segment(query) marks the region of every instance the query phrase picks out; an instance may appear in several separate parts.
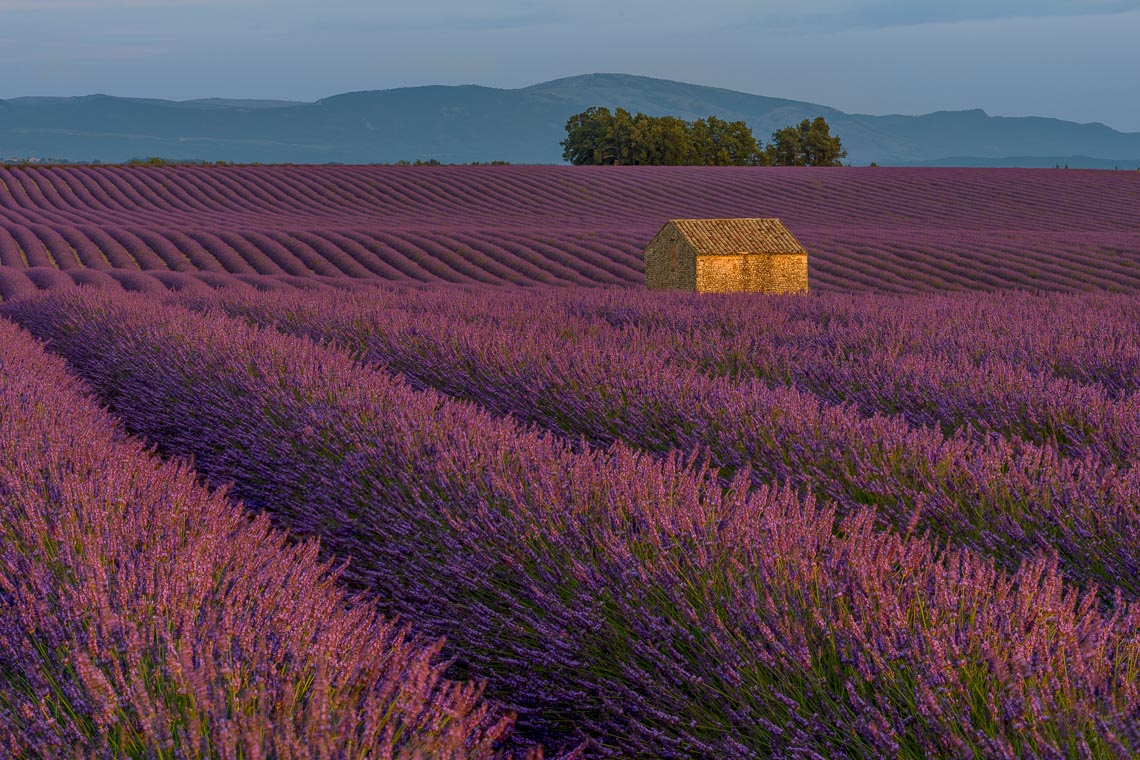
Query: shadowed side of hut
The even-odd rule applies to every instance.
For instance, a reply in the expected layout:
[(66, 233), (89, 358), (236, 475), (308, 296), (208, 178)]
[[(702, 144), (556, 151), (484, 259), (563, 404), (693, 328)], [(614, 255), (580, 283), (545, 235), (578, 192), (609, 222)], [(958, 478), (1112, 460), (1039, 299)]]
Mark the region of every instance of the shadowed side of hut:
[(697, 290), (697, 276), (696, 251), (671, 221), (663, 227), (645, 249), (645, 270), (647, 287), (652, 290), (678, 289), (692, 292)]

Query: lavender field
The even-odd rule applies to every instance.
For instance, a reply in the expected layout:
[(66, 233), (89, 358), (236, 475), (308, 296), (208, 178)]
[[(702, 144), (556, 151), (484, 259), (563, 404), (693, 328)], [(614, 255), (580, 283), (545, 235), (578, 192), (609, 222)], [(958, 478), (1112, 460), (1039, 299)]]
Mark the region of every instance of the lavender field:
[(985, 289), (1140, 291), (1140, 172), (990, 169), (472, 166), (461, 167), (340, 166), (0, 167), (0, 297), (80, 283), (127, 290), (160, 290), (252, 284), (262, 288), (353, 287), (369, 282), (640, 287), (643, 283), (642, 249), (667, 218), (778, 216), (809, 249), (811, 286), (818, 292), (918, 292)]
[[(17, 756), (176, 757), (1120, 758), (1140, 755), (1140, 229), (1140, 176), (1108, 172), (935, 170), (600, 171), (526, 167), (110, 167), (0, 170), (0, 738)], [(641, 287), (640, 249), (664, 216), (779, 214), (812, 251), (811, 296), (651, 294)]]

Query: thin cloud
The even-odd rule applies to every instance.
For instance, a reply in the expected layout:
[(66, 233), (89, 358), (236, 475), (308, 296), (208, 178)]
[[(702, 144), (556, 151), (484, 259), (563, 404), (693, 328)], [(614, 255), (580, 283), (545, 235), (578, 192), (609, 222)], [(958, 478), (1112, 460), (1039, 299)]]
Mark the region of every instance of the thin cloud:
[(1036, 0), (1028, 3), (1024, 0), (991, 0), (980, 2), (877, 2), (857, 4), (824, 1), (803, 3), (795, 10), (760, 14), (753, 23), (769, 27), (832, 31), (855, 28), (885, 28), (984, 21), (994, 21), (1018, 19), (1097, 16), (1123, 14), (1140, 10), (1140, 0)]
[(132, 7), (171, 7), (182, 6), (231, 4), (223, 0), (0, 0), (0, 11), (11, 10), (17, 10), (28, 11), (32, 10), (47, 11), (55, 11), (61, 9), (90, 8), (103, 9), (112, 9)]
[(381, 15), (346, 17), (328, 17), (307, 25), (307, 28), (328, 32), (359, 34), (371, 34), (401, 32), (416, 32), (451, 31), (470, 32), (517, 29), (545, 26), (570, 21), (565, 14), (559, 11), (532, 8), (518, 10), (484, 11), (465, 9), (452, 12), (412, 13), (395, 14), (386, 12)]

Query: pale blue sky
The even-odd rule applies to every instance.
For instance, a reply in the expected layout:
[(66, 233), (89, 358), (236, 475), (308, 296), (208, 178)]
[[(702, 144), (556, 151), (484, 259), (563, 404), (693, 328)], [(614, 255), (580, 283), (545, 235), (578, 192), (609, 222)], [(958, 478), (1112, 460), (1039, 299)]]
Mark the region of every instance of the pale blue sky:
[(863, 113), (912, 113), (978, 107), (998, 115), (1047, 115), (1140, 132), (1140, 0), (802, 0), (779, 3), (741, 0), (662, 0), (419, 0), (397, 3), (357, 0), (0, 0), (0, 98), (30, 95), (110, 94), (181, 99), (216, 96), (310, 100), (347, 91), (427, 84), (472, 83), (510, 88), (581, 73), (616, 72), (640, 74), (811, 101)]

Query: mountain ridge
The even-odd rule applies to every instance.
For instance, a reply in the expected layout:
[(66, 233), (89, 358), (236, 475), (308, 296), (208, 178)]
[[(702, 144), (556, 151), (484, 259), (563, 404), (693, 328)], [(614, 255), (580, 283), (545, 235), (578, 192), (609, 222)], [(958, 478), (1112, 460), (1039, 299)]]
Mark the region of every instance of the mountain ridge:
[(847, 113), (826, 105), (635, 75), (600, 73), (572, 76), (513, 89), (476, 85), (433, 85), (340, 93), (310, 102), (260, 99), (200, 98), (186, 101), (94, 95), (67, 97), (25, 97), (0, 100), (0, 157), (57, 156), (72, 160), (114, 162), (157, 155), (168, 159), (280, 163), (389, 163), (401, 160), (434, 159), (447, 163), (500, 160), (518, 163), (560, 163), (564, 121), (572, 114), (594, 105), (693, 119), (712, 115), (731, 120), (745, 119), (762, 140), (783, 126), (822, 114), (843, 139), (853, 164), (912, 165), (986, 165), (1053, 166), (1057, 156), (1069, 156), (1079, 166), (1135, 165), (1140, 159), (1140, 133), (1120, 132), (1098, 122), (1083, 124), (1045, 117), (991, 116), (979, 108), (918, 115)]

